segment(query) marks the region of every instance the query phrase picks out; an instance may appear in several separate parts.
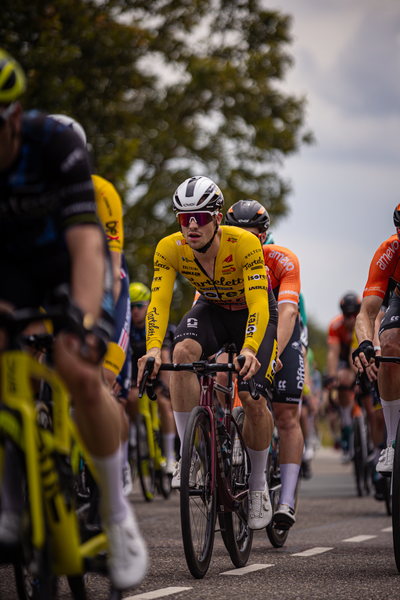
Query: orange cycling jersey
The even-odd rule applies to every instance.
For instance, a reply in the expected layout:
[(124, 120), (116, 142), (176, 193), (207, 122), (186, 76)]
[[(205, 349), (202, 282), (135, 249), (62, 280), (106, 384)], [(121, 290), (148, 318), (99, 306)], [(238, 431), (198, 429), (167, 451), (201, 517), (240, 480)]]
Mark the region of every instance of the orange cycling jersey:
[(181, 233), (175, 233), (161, 240), (156, 249), (154, 260), (154, 274), (151, 299), (147, 315), (147, 350), (156, 347), (161, 348), (167, 326), (176, 272), (183, 274), (203, 297), (229, 310), (243, 309), (248, 308), (249, 312), (247, 323), (244, 346), (253, 349), (256, 353), (264, 335), (269, 319), (268, 282), (262, 250), (259, 240), (246, 230), (230, 226), (221, 226), (220, 245), (214, 266), (214, 275), (211, 279), (196, 259), (192, 250)]
[(400, 242), (396, 234), (395, 234), (380, 245), (373, 258), (370, 267), (367, 283), (364, 290), (363, 297), (374, 295), (384, 299), (390, 278), (400, 284)]
[(328, 337), (328, 345), (340, 344), (340, 352), (339, 356), (340, 360), (347, 361), (349, 360), (349, 355), (351, 346), (353, 341), (354, 329), (349, 330), (345, 325), (343, 314), (341, 314), (334, 318), (331, 322), (329, 326)]
[(277, 299), (278, 303), (288, 302), (298, 305), (301, 285), (300, 280), (300, 268), (298, 258), (293, 252), (286, 248), (272, 244), (263, 246), (264, 259), (266, 264), (271, 281), (272, 288), (274, 292), (278, 289)]
[(101, 177), (96, 175), (92, 175), (92, 179), (95, 193), (96, 211), (106, 233), (109, 250), (120, 253), (123, 249), (124, 239), (122, 209), (122, 204), (120, 196), (114, 186), (108, 181)]

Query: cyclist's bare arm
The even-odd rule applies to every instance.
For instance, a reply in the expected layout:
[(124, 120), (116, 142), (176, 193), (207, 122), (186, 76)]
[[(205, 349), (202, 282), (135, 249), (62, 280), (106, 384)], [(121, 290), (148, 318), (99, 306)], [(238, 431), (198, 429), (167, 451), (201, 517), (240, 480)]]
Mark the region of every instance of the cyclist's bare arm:
[(116, 304), (120, 294), (121, 288), (121, 253), (114, 251), (110, 251), (112, 269), (113, 283), (112, 287), (113, 293), (114, 305)]
[(293, 333), (293, 332), (298, 314), (298, 308), (296, 304), (289, 302), (280, 302), (278, 305), (278, 316), (279, 314), (277, 332), (278, 354), (279, 358), (281, 356), (289, 341)]
[(327, 384), (328, 389), (336, 388), (337, 382), (337, 376), (339, 363), (340, 349), (340, 341), (328, 343), (327, 366), (327, 376), (328, 380), (331, 380), (331, 384)]
[[(376, 319), (382, 304), (382, 298), (375, 296), (365, 296), (362, 302), (360, 313), (357, 317), (355, 327), (355, 331), (358, 343), (360, 344), (365, 341), (372, 341), (375, 333), (375, 325)], [(355, 357), (354, 364), (361, 373), (369, 364), (375, 362), (372, 357), (369, 362), (363, 352), (360, 352), (359, 356)]]
[(66, 241), (71, 260), (71, 286), (73, 298), (76, 303), (81, 309), (85, 315), (90, 314), (95, 321), (100, 315), (103, 288), (105, 265), (104, 240), (103, 235), (99, 227), (90, 225), (78, 226), (68, 228), (65, 234)]

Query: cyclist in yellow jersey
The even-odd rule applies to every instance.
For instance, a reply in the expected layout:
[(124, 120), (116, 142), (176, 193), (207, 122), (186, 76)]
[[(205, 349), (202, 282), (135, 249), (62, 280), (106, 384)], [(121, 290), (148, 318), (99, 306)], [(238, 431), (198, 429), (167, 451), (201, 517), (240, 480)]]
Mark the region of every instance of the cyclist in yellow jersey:
[[(138, 382), (142, 378), (144, 367), (149, 355), (155, 358), (154, 379), (161, 364), (161, 347), (167, 326), (176, 273), (184, 275), (200, 293), (201, 297), (181, 321), (175, 332), (173, 362), (192, 362), (203, 356), (210, 357), (227, 342), (235, 342), (239, 354), (245, 355), (245, 363), (241, 370), (235, 358), (235, 364), (239, 371), (238, 383), (239, 395), (245, 412), (244, 435), (249, 451), (252, 467), (249, 482), (249, 528), (261, 529), (271, 521), (272, 511), (264, 473), (273, 429), (273, 420), (264, 400), (252, 400), (248, 388), (248, 379), (254, 375), (257, 390), (266, 397), (275, 372), (276, 348), (277, 306), (269, 285), (261, 245), (255, 236), (239, 228), (220, 226), (222, 218), (223, 196), (216, 184), (208, 178), (200, 176), (188, 179), (179, 186), (173, 197), (173, 207), (182, 231), (162, 239), (157, 246), (154, 259), (154, 275), (151, 300), (147, 314), (147, 354), (138, 360)], [(171, 399), (179, 438), (182, 442), (190, 411), (199, 401), (199, 384), (195, 374), (184, 372), (172, 372), (170, 382)], [(176, 466), (172, 482), (173, 487), (180, 487), (180, 461)], [(199, 458), (195, 455), (192, 459), (191, 481), (195, 479), (199, 466)]]
[[(97, 175), (92, 175), (96, 206), (96, 212), (105, 232), (111, 259), (113, 280), (112, 287), (116, 315), (115, 326), (115, 335), (109, 344), (103, 365), (103, 374), (107, 385), (111, 389), (125, 362), (129, 344), (130, 316), (129, 285), (128, 272), (123, 253), (124, 237), (123, 224), (122, 201), (115, 187), (107, 180)], [(82, 126), (74, 119), (66, 115), (58, 114), (52, 114), (51, 118), (74, 130), (79, 135), (86, 147), (86, 134)], [(129, 391), (129, 385), (126, 390), (126, 396)]]

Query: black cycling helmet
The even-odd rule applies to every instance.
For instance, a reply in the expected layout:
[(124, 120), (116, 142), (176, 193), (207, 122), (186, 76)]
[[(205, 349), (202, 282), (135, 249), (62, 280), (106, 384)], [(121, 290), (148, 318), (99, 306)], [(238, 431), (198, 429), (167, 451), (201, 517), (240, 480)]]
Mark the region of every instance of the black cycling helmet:
[(265, 208), (258, 202), (254, 200), (248, 199), (246, 200), (241, 200), (230, 207), (225, 217), (225, 224), (228, 225), (235, 226), (243, 228), (256, 227), (262, 232), (267, 231), (269, 227), (270, 221), (268, 213)]
[(353, 293), (348, 293), (341, 299), (340, 304), (341, 309), (343, 314), (353, 314), (360, 311), (361, 303), (361, 298), (357, 294)]
[(394, 224), (396, 228), (400, 228), (400, 204), (395, 208), (394, 212), (393, 217)]

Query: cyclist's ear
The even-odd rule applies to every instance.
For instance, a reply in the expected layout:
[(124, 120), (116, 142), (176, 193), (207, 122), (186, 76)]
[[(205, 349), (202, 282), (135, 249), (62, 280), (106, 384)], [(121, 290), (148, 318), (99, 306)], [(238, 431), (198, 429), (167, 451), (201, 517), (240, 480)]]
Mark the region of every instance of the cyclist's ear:
[(216, 218), (215, 216), (216, 220), (216, 224), (219, 226), (221, 223), (223, 216), (223, 214), (221, 213), (217, 213)]

